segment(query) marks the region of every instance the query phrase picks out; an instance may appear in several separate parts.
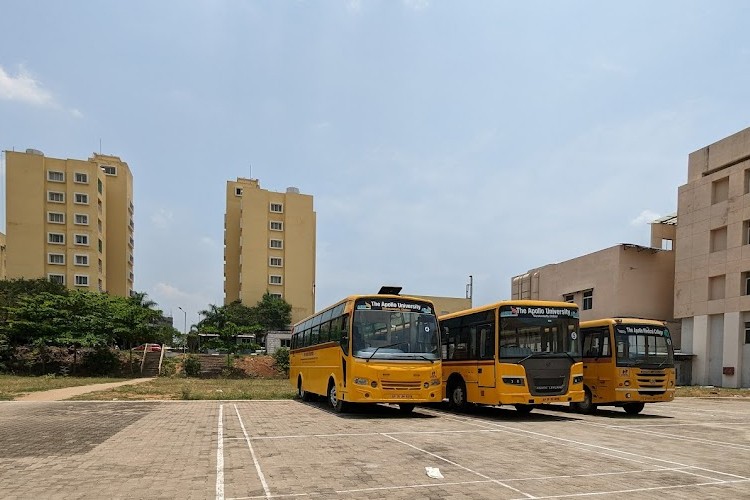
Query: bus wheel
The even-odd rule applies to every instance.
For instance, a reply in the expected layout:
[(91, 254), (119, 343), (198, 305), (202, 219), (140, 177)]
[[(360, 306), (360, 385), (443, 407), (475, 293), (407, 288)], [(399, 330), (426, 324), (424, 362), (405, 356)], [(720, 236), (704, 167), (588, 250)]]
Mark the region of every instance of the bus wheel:
[(452, 381), (449, 387), (448, 393), (449, 405), (452, 409), (463, 411), (467, 409), (468, 406), (466, 396), (466, 388), (463, 380)]
[(399, 411), (404, 414), (408, 414), (412, 412), (415, 408), (415, 404), (405, 403), (400, 403), (399, 406)]
[(298, 380), (298, 396), (302, 401), (306, 401), (307, 402), (312, 401), (313, 397), (310, 393), (304, 390), (302, 386), (302, 381), (300, 377)]
[(516, 411), (522, 414), (528, 414), (534, 409), (534, 405), (522, 404), (514, 404)]
[(623, 405), (623, 407), (626, 413), (631, 415), (635, 415), (639, 413), (643, 410), (645, 405), (641, 402), (642, 403), (627, 403)]
[(332, 380), (329, 384), (328, 393), (328, 401), (332, 408), (335, 413), (342, 413), (346, 411), (347, 407), (346, 403), (342, 400), (338, 398), (337, 393), (337, 389), (335, 384)]
[(592, 395), (589, 389), (585, 387), (585, 392), (584, 401), (576, 404), (575, 409), (580, 412), (585, 414), (589, 414), (593, 413), (596, 409), (596, 405), (593, 404), (592, 399)]

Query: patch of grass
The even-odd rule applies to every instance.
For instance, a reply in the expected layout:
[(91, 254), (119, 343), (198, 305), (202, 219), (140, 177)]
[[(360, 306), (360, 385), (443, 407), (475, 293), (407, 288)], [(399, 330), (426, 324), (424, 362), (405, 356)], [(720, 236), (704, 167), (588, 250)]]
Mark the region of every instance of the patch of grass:
[(287, 379), (210, 379), (172, 378), (160, 377), (148, 382), (132, 385), (121, 386), (110, 390), (95, 392), (76, 396), (71, 400), (221, 400), (276, 399), (292, 399), (297, 394)]
[(750, 389), (744, 388), (746, 389), (725, 388), (709, 386), (677, 386), (675, 393), (676, 397), (750, 397)]
[(0, 400), (12, 400), (17, 397), (27, 393), (56, 389), (102, 383), (117, 382), (127, 380), (127, 379), (100, 377), (80, 377), (47, 375), (43, 376), (30, 376), (0, 375)]

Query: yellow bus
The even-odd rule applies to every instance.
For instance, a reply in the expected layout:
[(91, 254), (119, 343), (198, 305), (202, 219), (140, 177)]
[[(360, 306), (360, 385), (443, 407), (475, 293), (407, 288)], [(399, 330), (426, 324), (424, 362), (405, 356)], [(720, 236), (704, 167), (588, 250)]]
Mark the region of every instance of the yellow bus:
[(663, 322), (636, 318), (608, 318), (580, 323), (583, 342), (583, 366), (585, 395), (583, 401), (572, 405), (576, 409), (585, 413), (591, 413), (599, 406), (621, 406), (629, 414), (637, 414), (643, 410), (645, 403), (672, 401), (674, 397), (676, 378), (674, 364), (674, 353), (669, 330)]
[(359, 403), (397, 403), (402, 412), (411, 412), (417, 403), (438, 403), (441, 399), (441, 379), (440, 339), (434, 307), (431, 301), (398, 295), (400, 288), (393, 287), (378, 294), (351, 296), (294, 325), (290, 354), (290, 381), (297, 389), (300, 399), (308, 400), (317, 395), (326, 397), (335, 412), (346, 411), (349, 405)]
[(579, 331), (579, 310), (576, 304), (560, 302), (515, 300), (500, 302), (439, 317), (443, 347), (442, 346), (444, 396), (452, 408), (461, 410), (472, 404), (495, 405), (514, 405), (519, 412), (528, 413), (538, 404), (575, 402), (583, 399), (583, 375)]

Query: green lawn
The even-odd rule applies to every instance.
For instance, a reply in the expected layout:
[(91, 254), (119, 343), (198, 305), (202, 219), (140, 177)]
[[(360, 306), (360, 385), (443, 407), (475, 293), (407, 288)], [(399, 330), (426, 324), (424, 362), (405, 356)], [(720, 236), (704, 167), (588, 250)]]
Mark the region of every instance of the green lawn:
[(85, 394), (72, 398), (74, 400), (227, 400), (257, 399), (292, 399), (297, 392), (286, 379), (206, 379), (161, 377), (151, 381), (139, 384), (122, 386), (109, 390)]
[(26, 393), (77, 386), (123, 381), (128, 379), (99, 377), (99, 378), (84, 377), (40, 376), (28, 376), (0, 375), (0, 400), (11, 400)]

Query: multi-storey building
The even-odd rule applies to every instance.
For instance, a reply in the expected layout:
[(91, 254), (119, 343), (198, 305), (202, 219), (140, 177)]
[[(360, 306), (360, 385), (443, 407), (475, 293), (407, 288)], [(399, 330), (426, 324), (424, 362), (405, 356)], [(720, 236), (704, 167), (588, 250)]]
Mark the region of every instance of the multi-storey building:
[(512, 299), (553, 300), (578, 303), (582, 321), (607, 317), (630, 316), (667, 321), (676, 345), (680, 346), (680, 324), (673, 319), (673, 297), (675, 253), (672, 249), (676, 231), (676, 217), (672, 215), (651, 223), (651, 243), (649, 247), (633, 244), (621, 244), (556, 264), (550, 264), (511, 278)]
[(689, 154), (687, 184), (679, 187), (674, 304), (676, 317), (682, 320), (682, 348), (695, 355), (693, 366), (693, 383), (730, 387), (750, 387), (750, 128), (749, 128)]
[(292, 323), (313, 314), (315, 305), (316, 217), (313, 207), (313, 196), (301, 194), (297, 188), (289, 187), (285, 193), (262, 190), (257, 179), (240, 178), (227, 182), (224, 251), (224, 282), (225, 304), (238, 300), (247, 306), (254, 307), (266, 292), (282, 298), (292, 306)]
[(115, 156), (94, 154), (88, 160), (60, 159), (45, 156), (40, 151), (29, 149), (25, 153), (6, 151), (6, 278), (24, 278), (31, 279), (43, 277), (65, 284), (68, 288), (105, 291), (113, 295), (126, 296), (132, 293), (134, 280), (133, 267), (134, 235), (133, 179), (128, 165)]

